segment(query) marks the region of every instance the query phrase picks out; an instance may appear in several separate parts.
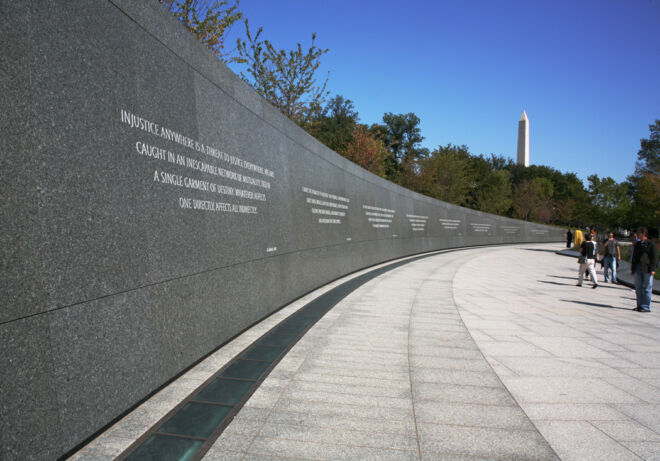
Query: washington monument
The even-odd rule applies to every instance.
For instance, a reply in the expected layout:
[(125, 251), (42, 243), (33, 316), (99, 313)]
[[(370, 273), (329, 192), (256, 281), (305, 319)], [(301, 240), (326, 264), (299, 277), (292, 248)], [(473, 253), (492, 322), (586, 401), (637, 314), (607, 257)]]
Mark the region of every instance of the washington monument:
[(527, 167), (529, 166), (529, 121), (524, 110), (519, 121), (518, 134), (517, 157), (517, 164)]

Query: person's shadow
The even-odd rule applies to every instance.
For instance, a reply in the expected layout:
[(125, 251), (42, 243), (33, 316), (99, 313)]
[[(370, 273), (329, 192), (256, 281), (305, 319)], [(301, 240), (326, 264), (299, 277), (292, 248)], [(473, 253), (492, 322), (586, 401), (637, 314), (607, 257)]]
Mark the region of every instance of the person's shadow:
[(617, 309), (629, 311), (634, 310), (631, 308), (618, 307), (614, 306), (605, 304), (582, 301), (578, 300), (560, 299), (560, 301), (562, 301), (574, 303), (581, 304), (594, 307), (612, 309)]
[(556, 278), (572, 280), (576, 280), (576, 277), (560, 276), (553, 275), (549, 275), (549, 277)]
[(538, 282), (543, 283), (556, 285), (565, 286), (570, 286), (573, 284), (561, 283), (553, 281), (538, 280)]

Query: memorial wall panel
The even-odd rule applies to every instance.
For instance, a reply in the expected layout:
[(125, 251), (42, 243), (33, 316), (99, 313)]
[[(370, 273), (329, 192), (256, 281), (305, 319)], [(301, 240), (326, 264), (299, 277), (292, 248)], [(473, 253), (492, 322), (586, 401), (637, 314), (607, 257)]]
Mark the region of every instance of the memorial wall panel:
[(323, 146), (272, 107), (215, 58), (154, 0), (18, 2), (0, 0), (4, 17), (0, 29), (1, 150), (2, 188), (0, 350), (0, 459), (53, 459), (62, 455), (236, 334), (305, 293), (348, 273), (395, 258), (437, 249), (486, 244), (562, 241), (562, 230), (467, 210), (413, 193), (366, 172)]

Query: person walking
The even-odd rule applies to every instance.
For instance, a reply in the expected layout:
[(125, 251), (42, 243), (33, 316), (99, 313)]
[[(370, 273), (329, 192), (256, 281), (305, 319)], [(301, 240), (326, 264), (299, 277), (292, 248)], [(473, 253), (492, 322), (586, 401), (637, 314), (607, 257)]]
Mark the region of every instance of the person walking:
[(566, 248), (571, 248), (572, 243), (573, 239), (573, 234), (570, 228), (567, 230), (566, 237)]
[(582, 286), (583, 279), (586, 271), (588, 271), (592, 278), (593, 284), (592, 288), (594, 289), (598, 287), (597, 277), (595, 269), (595, 265), (598, 259), (597, 245), (592, 241), (592, 233), (585, 233), (585, 240), (582, 244), (580, 249), (581, 257), (579, 261), (579, 273), (577, 286)]
[(648, 239), (648, 230), (644, 227), (640, 227), (637, 231), (637, 238), (639, 239), (635, 244), (634, 248), (631, 268), (631, 272), (635, 277), (636, 298), (637, 306), (635, 310), (641, 312), (651, 312), (651, 306), (653, 283), (655, 273), (658, 262), (658, 250), (656, 244), (652, 241)]
[(616, 275), (617, 263), (621, 258), (620, 247), (619, 249), (618, 241), (614, 239), (614, 234), (610, 231), (608, 240), (605, 242), (603, 247), (604, 253), (603, 261), (604, 265), (604, 278), (606, 283), (610, 281), (609, 273), (611, 268), (612, 275), (611, 282), (613, 283), (617, 283)]
[[(592, 229), (587, 228), (588, 232), (591, 236), (591, 242), (594, 246), (594, 250), (596, 257), (594, 261), (594, 271), (595, 275), (597, 273), (596, 264), (598, 261), (598, 257), (599, 253), (598, 246), (597, 235), (596, 230), (592, 228)], [(588, 280), (590, 276), (591, 272), (587, 272), (585, 275), (585, 279)], [(597, 284), (597, 281), (594, 277), (593, 281)], [(602, 262), (601, 260), (601, 264), (602, 266)]]
[(580, 229), (576, 229), (574, 233), (574, 243), (576, 246), (580, 246), (583, 241), (583, 233)]

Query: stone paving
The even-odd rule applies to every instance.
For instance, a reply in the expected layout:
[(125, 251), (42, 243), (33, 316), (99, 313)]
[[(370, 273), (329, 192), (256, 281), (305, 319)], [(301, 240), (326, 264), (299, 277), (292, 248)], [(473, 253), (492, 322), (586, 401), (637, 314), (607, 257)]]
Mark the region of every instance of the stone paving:
[[(480, 248), (441, 254), (407, 264), (372, 280), (341, 301), (302, 338), (270, 374), (203, 459), (210, 460), (337, 459), (447, 459), (612, 460), (621, 459), (660, 459), (660, 316), (634, 312), (634, 291), (614, 285), (576, 287), (577, 265), (573, 259), (553, 254), (562, 244)], [(289, 306), (226, 346), (79, 452), (73, 459), (112, 459), (145, 430), (198, 383), (278, 321), (341, 280)]]
[(617, 285), (604, 284), (599, 272), (601, 286), (594, 290), (589, 282), (576, 288), (577, 264), (575, 260), (551, 254), (552, 245), (486, 251), (463, 265), (454, 278), (454, 294), (463, 321), (491, 365), (524, 411), (561, 458), (567, 460), (660, 459), (660, 318), (657, 314), (659, 298), (654, 296), (654, 312), (649, 314), (632, 311), (635, 306), (634, 290)]
[(458, 268), (478, 252), (461, 251), (417, 261), (375, 279), (345, 298), (298, 343), (253, 396), (204, 459), (208, 460), (253, 459), (251, 455), (308, 459), (464, 459), (471, 456), (492, 459), (556, 459), (554, 453), (505, 388), (476, 346), (462, 322), (452, 296), (452, 281)]

